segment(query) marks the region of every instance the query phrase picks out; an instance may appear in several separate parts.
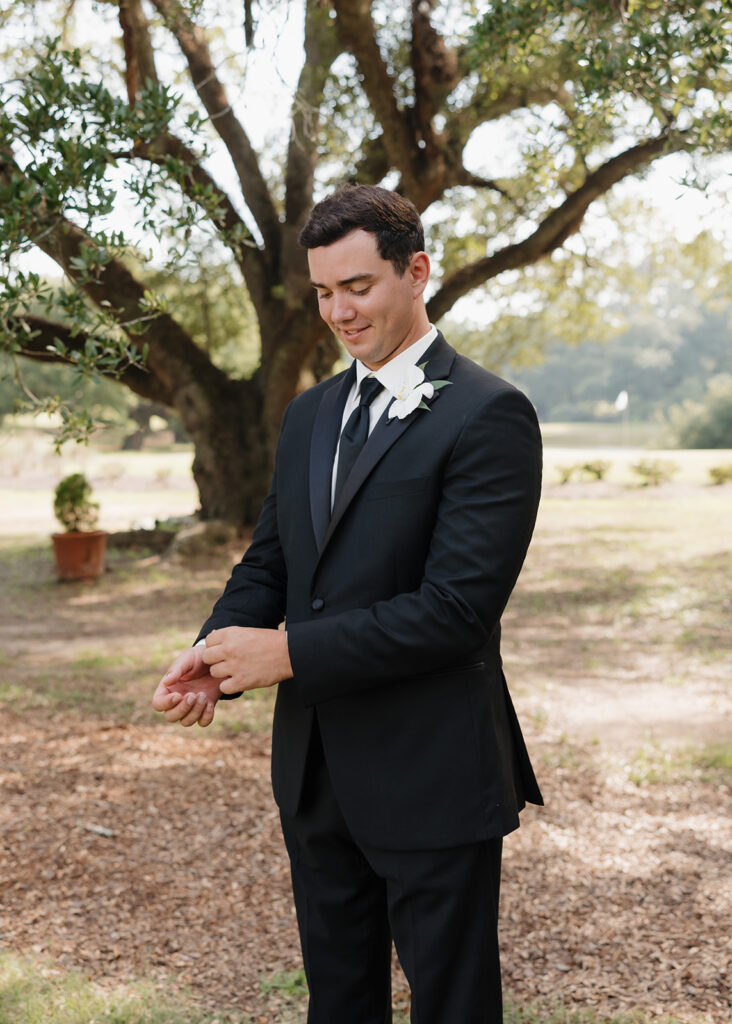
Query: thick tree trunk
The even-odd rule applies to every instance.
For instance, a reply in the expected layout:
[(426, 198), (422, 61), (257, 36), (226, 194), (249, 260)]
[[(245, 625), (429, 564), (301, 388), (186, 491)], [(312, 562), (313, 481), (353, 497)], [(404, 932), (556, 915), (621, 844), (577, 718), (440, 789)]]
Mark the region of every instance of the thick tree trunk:
[(270, 323), (260, 323), (263, 335), (263, 351), (269, 356), (252, 379), (240, 381), (227, 378), (214, 367), (188, 380), (174, 392), (173, 401), (195, 450), (193, 473), (199, 492), (202, 519), (224, 519), (239, 526), (247, 526), (256, 522), (269, 486), (281, 420), (287, 405), (302, 387), (314, 383), (314, 358), (319, 352), (318, 369), (323, 376), (328, 362), (331, 368), (339, 351), (314, 311), (302, 309), (297, 316), (285, 313)]
[(215, 382), (189, 384), (175, 395), (175, 404), (195, 451), (192, 471), (199, 493), (201, 519), (223, 519), (240, 526), (253, 524), (258, 517), (269, 483), (272, 465), (269, 441), (262, 422), (262, 398), (256, 381), (227, 381), (222, 383), (220, 379)]

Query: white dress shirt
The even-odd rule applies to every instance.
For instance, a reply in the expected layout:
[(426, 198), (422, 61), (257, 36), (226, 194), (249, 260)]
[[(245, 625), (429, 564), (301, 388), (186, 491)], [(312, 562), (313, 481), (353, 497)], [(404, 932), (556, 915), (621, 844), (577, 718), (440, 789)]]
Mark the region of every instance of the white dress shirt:
[[(376, 371), (372, 371), (359, 360), (355, 360), (356, 368), (356, 380), (349, 393), (344, 409), (341, 426), (342, 431), (351, 414), (358, 407), (360, 384), (366, 376), (374, 376), (383, 386), (383, 390), (376, 395), (369, 408), (369, 435), (403, 384), (406, 367), (418, 364), (419, 360), (435, 339), (438, 333), (436, 327), (430, 325), (430, 331), (391, 359)], [(331, 509), (334, 501), (335, 488), (340, 442), (336, 450), (332, 473), (331, 496)]]

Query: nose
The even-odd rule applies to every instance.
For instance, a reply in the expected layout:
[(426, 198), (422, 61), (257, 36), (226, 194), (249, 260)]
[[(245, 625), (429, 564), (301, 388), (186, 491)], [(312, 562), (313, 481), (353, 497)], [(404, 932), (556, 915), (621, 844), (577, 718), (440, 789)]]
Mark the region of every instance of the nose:
[(355, 311), (348, 293), (335, 293), (333, 297), (331, 313), (332, 320), (337, 323), (342, 323), (347, 322), (353, 319), (355, 315)]

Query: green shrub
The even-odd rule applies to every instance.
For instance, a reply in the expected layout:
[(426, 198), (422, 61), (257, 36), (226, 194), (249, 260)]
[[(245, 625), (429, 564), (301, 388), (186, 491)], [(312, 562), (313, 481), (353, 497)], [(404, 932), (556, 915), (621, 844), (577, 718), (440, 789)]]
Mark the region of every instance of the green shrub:
[(609, 469), (612, 463), (601, 460), (596, 460), (590, 462), (568, 466), (557, 466), (556, 468), (559, 475), (559, 480), (560, 484), (567, 484), (575, 474), (584, 474), (595, 480), (603, 480)]
[(586, 474), (596, 480), (603, 480), (610, 468), (611, 463), (603, 460), (597, 460), (585, 463), (578, 467), (580, 471)]
[(560, 478), (559, 482), (562, 486), (570, 481), (577, 468), (576, 466), (557, 466), (556, 468)]
[(708, 472), (712, 482), (715, 485), (720, 485), (732, 481), (732, 463), (711, 467)]
[(657, 486), (663, 482), (667, 482), (678, 470), (677, 464), (671, 461), (656, 459), (643, 459), (638, 462), (631, 465), (631, 470), (642, 478), (642, 486)]
[(82, 473), (74, 473), (61, 480), (56, 488), (54, 496), (54, 514), (66, 531), (71, 532), (89, 531), (95, 529), (97, 522), (99, 504), (91, 501), (92, 488), (89, 482)]

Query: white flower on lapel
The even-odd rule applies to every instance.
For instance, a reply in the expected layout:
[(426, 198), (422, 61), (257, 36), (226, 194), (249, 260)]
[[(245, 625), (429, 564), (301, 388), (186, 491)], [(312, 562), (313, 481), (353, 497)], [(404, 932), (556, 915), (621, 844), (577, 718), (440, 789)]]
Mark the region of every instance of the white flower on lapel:
[(425, 402), (432, 399), (436, 390), (450, 383), (449, 381), (430, 381), (425, 378), (424, 368), (427, 362), (419, 366), (413, 365), (407, 367), (405, 376), (398, 388), (393, 394), (394, 400), (388, 410), (388, 416), (390, 420), (396, 418), (403, 419), (419, 408), (429, 411), (429, 407)]

